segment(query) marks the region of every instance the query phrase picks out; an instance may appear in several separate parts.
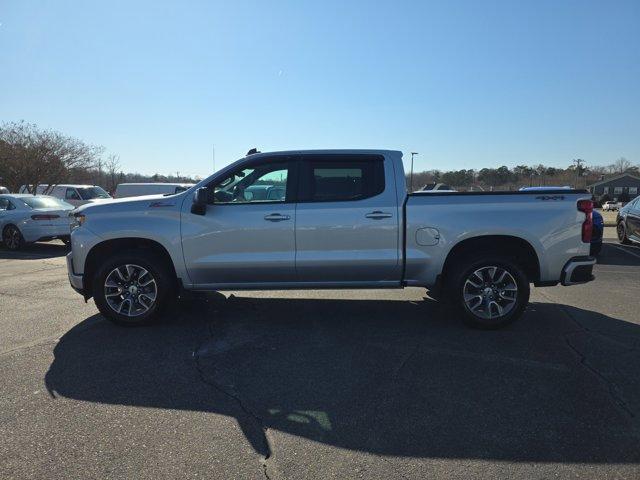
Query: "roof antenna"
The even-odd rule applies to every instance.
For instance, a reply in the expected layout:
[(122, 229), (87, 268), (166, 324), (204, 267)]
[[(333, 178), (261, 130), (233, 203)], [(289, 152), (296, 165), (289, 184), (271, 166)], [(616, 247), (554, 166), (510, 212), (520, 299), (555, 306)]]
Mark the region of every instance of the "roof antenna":
[(259, 153), (262, 153), (259, 151), (254, 147), (247, 152), (247, 156)]

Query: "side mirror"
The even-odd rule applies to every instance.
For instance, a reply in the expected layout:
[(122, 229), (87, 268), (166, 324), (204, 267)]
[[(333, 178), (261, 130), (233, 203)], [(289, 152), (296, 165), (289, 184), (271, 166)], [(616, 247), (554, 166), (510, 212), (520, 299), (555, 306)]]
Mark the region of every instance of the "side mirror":
[(207, 207), (208, 201), (208, 187), (201, 187), (196, 190), (194, 195), (191, 209), (191, 213), (199, 215), (205, 215)]

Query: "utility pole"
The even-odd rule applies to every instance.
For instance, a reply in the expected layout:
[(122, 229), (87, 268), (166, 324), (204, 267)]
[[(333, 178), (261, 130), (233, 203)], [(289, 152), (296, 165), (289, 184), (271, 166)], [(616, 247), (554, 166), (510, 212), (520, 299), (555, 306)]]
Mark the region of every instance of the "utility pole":
[(98, 162), (98, 172), (96, 185), (101, 185), (102, 175), (102, 159), (99, 159)]
[(577, 189), (578, 187), (579, 177), (581, 173), (582, 167), (582, 166), (585, 162), (584, 160), (580, 159), (574, 159), (573, 162), (576, 166), (576, 177), (575, 188)]
[(413, 180), (414, 160), (414, 156), (419, 154), (417, 153), (419, 152), (411, 152), (411, 160), (410, 179), (410, 187), (409, 191), (410, 193), (413, 192)]

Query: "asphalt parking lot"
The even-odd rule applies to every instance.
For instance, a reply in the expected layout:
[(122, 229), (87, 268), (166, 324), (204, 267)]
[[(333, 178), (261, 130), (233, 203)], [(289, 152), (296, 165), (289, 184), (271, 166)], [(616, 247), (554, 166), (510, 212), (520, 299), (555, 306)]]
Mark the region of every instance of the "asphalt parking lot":
[(597, 281), (582, 286), (533, 289), (532, 303), (523, 319), (507, 329), (488, 333), (468, 329), (419, 289), (374, 291), (228, 292), (206, 295), (182, 302), (157, 327), (132, 329), (117, 328), (101, 318), (92, 302), (86, 304), (67, 284), (63, 244), (38, 244), (19, 254), (0, 249), (0, 478), (294, 478), (640, 478), (640, 248), (613, 244), (613, 229), (607, 229), (608, 240), (596, 268)]

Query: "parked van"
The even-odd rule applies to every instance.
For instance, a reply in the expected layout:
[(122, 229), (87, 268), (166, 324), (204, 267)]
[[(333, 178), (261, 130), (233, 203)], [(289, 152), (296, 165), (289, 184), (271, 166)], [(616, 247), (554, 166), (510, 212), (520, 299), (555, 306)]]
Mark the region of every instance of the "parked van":
[[(77, 207), (89, 203), (108, 200), (112, 198), (106, 191), (99, 186), (93, 185), (84, 185), (62, 184), (57, 185), (50, 189), (49, 185), (45, 184), (37, 186), (36, 194), (46, 194), (63, 200)], [(27, 186), (23, 184), (18, 193), (29, 193)]]
[(123, 183), (118, 185), (114, 196), (115, 198), (132, 197), (158, 194), (173, 195), (187, 190), (195, 184), (188, 183), (163, 183), (158, 182), (154, 183)]

